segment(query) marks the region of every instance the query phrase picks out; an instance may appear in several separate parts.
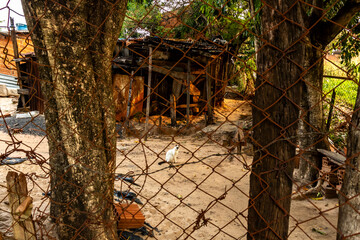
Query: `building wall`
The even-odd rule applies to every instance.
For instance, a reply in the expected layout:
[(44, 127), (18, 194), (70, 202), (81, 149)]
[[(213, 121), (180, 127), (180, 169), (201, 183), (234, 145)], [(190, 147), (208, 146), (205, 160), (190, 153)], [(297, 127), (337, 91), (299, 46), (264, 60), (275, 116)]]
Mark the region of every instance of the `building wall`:
[[(12, 61), (14, 57), (13, 46), (9, 33), (1, 33), (0, 36), (0, 73), (2, 74), (9, 75), (17, 77), (15, 62), (13, 61)], [(34, 52), (34, 49), (31, 40), (26, 38), (26, 34), (18, 33), (17, 36), (17, 40), (19, 55)]]

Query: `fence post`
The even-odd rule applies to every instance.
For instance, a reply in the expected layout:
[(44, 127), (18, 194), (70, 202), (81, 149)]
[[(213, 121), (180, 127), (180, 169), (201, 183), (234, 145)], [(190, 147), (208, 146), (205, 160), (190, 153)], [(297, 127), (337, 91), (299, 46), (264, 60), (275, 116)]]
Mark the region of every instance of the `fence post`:
[(26, 179), (23, 173), (18, 174), (18, 173), (10, 171), (7, 175), (6, 179), (9, 196), (9, 204), (11, 209), (11, 213), (13, 218), (13, 222), (14, 238), (17, 240), (36, 240), (36, 235), (31, 213), (32, 207), (32, 198), (28, 194)]

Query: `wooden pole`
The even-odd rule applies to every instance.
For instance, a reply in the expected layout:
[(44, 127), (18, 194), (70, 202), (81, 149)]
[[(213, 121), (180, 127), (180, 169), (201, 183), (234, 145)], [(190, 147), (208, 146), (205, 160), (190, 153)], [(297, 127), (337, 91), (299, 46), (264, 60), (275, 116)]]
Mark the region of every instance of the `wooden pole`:
[[(13, 46), (14, 58), (16, 61), (15, 60), (17, 74), (18, 80), (18, 84), (21, 90), (23, 87), (21, 79), (20, 64), (18, 60), (19, 56), (18, 49), (17, 41), (16, 32), (14, 24), (14, 19), (12, 18), (10, 18), (11, 26), (10, 25), (11, 34), (11, 38)], [(26, 106), (26, 104), (25, 99), (23, 94), (20, 94), (20, 98), (24, 109)]]
[(182, 79), (179, 79), (173, 78), (172, 93), (170, 96), (170, 104), (172, 107), (170, 112), (171, 116), (171, 124), (172, 126), (176, 126), (177, 125), (176, 118), (177, 100), (179, 98), (181, 91), (183, 83)]
[(177, 125), (176, 118), (176, 98), (174, 94), (171, 94), (170, 97), (170, 107), (171, 123), (172, 126), (176, 126)]
[(186, 83), (187, 91), (187, 99), (186, 103), (187, 101), (186, 116), (186, 121), (188, 126), (189, 122), (190, 108), (190, 76), (191, 72), (190, 65), (190, 59), (188, 59), (187, 70), (187, 85)]
[(134, 78), (133, 76), (134, 72), (134, 71), (131, 72), (130, 81), (129, 90), (128, 99), (127, 108), (126, 117), (126, 121), (124, 125), (126, 126), (126, 129), (129, 129), (129, 119), (131, 107), (132, 91), (132, 86)]
[(328, 117), (325, 130), (327, 133), (330, 129), (332, 116), (333, 110), (333, 108), (335, 103), (336, 93), (334, 88), (332, 95), (330, 105)]
[(18, 174), (18, 173), (10, 171), (6, 176), (10, 209), (13, 219), (14, 238), (17, 240), (36, 240), (36, 235), (31, 213), (32, 209), (32, 198), (28, 194), (26, 179), (23, 173)]
[(209, 72), (210, 68), (208, 67), (207, 66), (206, 77), (206, 90), (207, 108), (207, 112), (206, 125), (213, 124), (213, 114), (211, 100), (211, 80), (209, 76), (210, 73)]
[(149, 112), (150, 114), (150, 103), (151, 85), (152, 67), (152, 48), (150, 45), (149, 50), (149, 60), (148, 77), (148, 85), (147, 94), (146, 111), (146, 115), (145, 132), (145, 141), (147, 140), (148, 132)]

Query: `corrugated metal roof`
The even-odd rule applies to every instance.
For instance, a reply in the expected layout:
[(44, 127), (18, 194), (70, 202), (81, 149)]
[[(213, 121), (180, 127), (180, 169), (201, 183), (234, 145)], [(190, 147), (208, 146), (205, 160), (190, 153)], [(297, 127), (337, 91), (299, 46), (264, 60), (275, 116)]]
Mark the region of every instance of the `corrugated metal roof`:
[(17, 79), (13, 76), (2, 74), (0, 74), (0, 84), (2, 84), (6, 85), (7, 88), (13, 88), (18, 89), (19, 87), (17, 83)]

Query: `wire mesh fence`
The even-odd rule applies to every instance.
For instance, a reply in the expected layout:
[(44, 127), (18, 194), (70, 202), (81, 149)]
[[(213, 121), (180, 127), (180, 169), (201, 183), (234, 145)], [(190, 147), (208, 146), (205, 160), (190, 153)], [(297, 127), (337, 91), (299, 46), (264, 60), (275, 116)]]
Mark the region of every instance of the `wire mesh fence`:
[(358, 121), (359, 19), (360, 2), (356, 1), (217, 1), (210, 0), (190, 1), (89, 1), (24, 1), (10, 0), (0, 4), (1, 20), (0, 110), (1, 115), (0, 148), (0, 239), (308, 239), (356, 239), (360, 238), (359, 215), (359, 172)]

